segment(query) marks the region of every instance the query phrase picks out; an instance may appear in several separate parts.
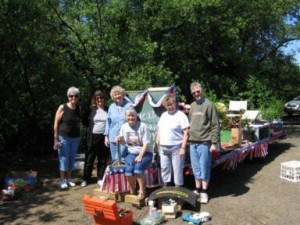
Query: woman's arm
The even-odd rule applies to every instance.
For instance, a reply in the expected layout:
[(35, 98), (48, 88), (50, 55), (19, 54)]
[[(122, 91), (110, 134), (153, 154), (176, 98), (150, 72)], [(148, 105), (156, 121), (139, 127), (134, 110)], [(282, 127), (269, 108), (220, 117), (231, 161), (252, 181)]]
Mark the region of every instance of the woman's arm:
[(104, 142), (105, 146), (109, 148), (110, 144), (109, 137), (109, 133), (111, 118), (110, 119), (111, 113), (111, 106), (110, 106), (107, 113), (107, 117), (106, 122), (104, 136), (105, 134), (105, 138)]
[(184, 156), (185, 155), (186, 147), (188, 140), (189, 128), (187, 128), (183, 130), (183, 138), (180, 150), (180, 156)]
[(139, 154), (135, 159), (135, 162), (140, 162), (142, 159), (145, 153), (149, 147), (149, 143), (144, 143), (146, 144), (143, 144), (142, 148)]
[(154, 152), (157, 153), (158, 153), (158, 151), (160, 143), (160, 135), (159, 130), (158, 128), (156, 135), (155, 143), (154, 148)]
[(126, 143), (123, 136), (121, 135), (119, 135), (115, 137), (115, 141), (117, 144), (121, 144), (125, 145)]
[(58, 137), (58, 133), (59, 125), (61, 121), (64, 110), (63, 105), (60, 105), (57, 110), (56, 113), (54, 123), (54, 148), (58, 148), (60, 145)]

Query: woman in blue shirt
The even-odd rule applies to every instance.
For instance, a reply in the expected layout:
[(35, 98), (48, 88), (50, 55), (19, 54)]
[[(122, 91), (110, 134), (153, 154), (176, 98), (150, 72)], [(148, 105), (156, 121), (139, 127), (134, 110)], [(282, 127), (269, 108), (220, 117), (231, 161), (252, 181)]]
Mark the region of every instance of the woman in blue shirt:
[(105, 134), (105, 145), (110, 148), (111, 159), (113, 163), (123, 158), (127, 155), (127, 147), (124, 145), (120, 144), (120, 145), (115, 142), (115, 138), (119, 133), (121, 126), (126, 122), (125, 117), (125, 113), (128, 108), (132, 107), (132, 103), (125, 99), (125, 90), (120, 86), (114, 86), (111, 90), (110, 95), (114, 103), (113, 103), (109, 106), (106, 123), (105, 131), (104, 136)]

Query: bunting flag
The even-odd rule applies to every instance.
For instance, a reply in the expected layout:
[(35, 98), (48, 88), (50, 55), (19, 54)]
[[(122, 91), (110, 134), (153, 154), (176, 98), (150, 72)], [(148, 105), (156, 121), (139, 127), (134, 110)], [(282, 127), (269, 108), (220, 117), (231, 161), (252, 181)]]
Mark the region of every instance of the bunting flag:
[(276, 124), (271, 124), (270, 127), (271, 139), (272, 141), (282, 139), (286, 137), (286, 131), (282, 128), (282, 124), (280, 123), (274, 123)]
[(177, 92), (176, 87), (177, 86), (173, 85), (169, 87), (161, 97), (160, 99), (154, 99), (150, 92), (147, 90), (145, 90), (136, 95), (134, 99), (130, 99), (129, 97), (125, 97), (126, 100), (131, 102), (135, 108), (137, 108), (141, 105), (142, 105), (146, 97), (147, 97), (149, 102), (152, 107), (157, 108), (162, 106), (162, 103), (165, 97), (169, 95), (175, 95), (176, 99), (178, 100)]
[(243, 162), (246, 159), (247, 155), (251, 161), (254, 158), (261, 158), (265, 157), (268, 153), (268, 146), (269, 138), (266, 139), (262, 140), (261, 140), (255, 143), (250, 143), (246, 145), (229, 152), (221, 156), (213, 161), (212, 166), (213, 168), (219, 166), (223, 169), (226, 170), (231, 170), (235, 169), (238, 165), (239, 164)]
[[(129, 186), (123, 167), (117, 168), (110, 167), (105, 173), (103, 177), (103, 184), (100, 189), (100, 192), (104, 190), (108, 193), (117, 193), (115, 192), (121, 193), (128, 192), (129, 190)], [(160, 169), (157, 164), (155, 167), (148, 167), (145, 172), (145, 182), (147, 187), (152, 186), (157, 184), (161, 184), (163, 183)]]
[(213, 158), (212, 167), (213, 168), (218, 166), (222, 169), (226, 170), (230, 170), (234, 169), (248, 157), (251, 160), (255, 158), (263, 158), (267, 156), (268, 154), (268, 149), (269, 143), (271, 143), (275, 140), (279, 140), (285, 137), (286, 137), (286, 131), (283, 129), (282, 122), (276, 123), (270, 125), (271, 130), (271, 134), (270, 138), (265, 138), (267, 139), (260, 140), (254, 143), (249, 143), (241, 147), (228, 152), (229, 153), (222, 154), (218, 157), (217, 158)]
[(148, 90), (144, 90), (144, 91), (138, 94), (137, 95), (133, 100), (128, 97), (125, 97), (126, 100), (132, 103), (135, 108), (137, 108), (141, 105), (143, 104), (144, 100), (146, 97), (148, 93)]

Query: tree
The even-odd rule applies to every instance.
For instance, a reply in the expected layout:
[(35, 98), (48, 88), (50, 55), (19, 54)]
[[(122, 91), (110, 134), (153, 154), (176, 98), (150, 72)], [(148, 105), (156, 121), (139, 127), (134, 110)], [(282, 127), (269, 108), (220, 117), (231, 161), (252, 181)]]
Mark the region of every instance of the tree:
[[(51, 148), (53, 116), (58, 105), (66, 101), (66, 89), (71, 86), (78, 86), (81, 92), (80, 101), (83, 107), (90, 103), (90, 96), (96, 88), (102, 89), (108, 98), (111, 86), (119, 84), (128, 90), (142, 90), (150, 87), (176, 85), (182, 98), (190, 102), (192, 97), (189, 93), (189, 84), (193, 81), (197, 80), (203, 83), (208, 91), (223, 99), (241, 98), (250, 99), (254, 107), (258, 107), (266, 96), (273, 96), (279, 99), (288, 99), (299, 89), (298, 85), (300, 77), (299, 67), (293, 64), (292, 58), (284, 55), (279, 49), (290, 41), (299, 39), (299, 2), (295, 0), (263, 0), (243, 1), (221, 0), (115, 0), (111, 1), (97, 0), (92, 1), (50, 0), (23, 1), (19, 0), (1, 0), (0, 5), (0, 33), (1, 43), (0, 70), (1, 74), (0, 85), (1, 89), (0, 96), (1, 116), (0, 153), (18, 150), (22, 153), (26, 150), (38, 151)], [(261, 93), (257, 93), (258, 87)]]

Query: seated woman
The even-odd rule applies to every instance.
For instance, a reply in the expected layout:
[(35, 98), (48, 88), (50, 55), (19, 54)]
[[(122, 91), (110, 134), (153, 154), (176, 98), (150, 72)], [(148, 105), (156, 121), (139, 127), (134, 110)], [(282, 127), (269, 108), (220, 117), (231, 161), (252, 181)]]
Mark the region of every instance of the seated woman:
[(138, 199), (142, 200), (145, 196), (145, 170), (151, 164), (153, 154), (150, 148), (150, 133), (147, 125), (139, 121), (138, 120), (138, 115), (134, 108), (130, 108), (126, 110), (125, 117), (127, 122), (121, 126), (119, 135), (114, 139), (117, 144), (127, 144), (129, 154), (125, 158), (125, 175), (127, 178), (129, 185), (131, 194), (135, 194), (135, 177), (139, 186), (139, 192)]

